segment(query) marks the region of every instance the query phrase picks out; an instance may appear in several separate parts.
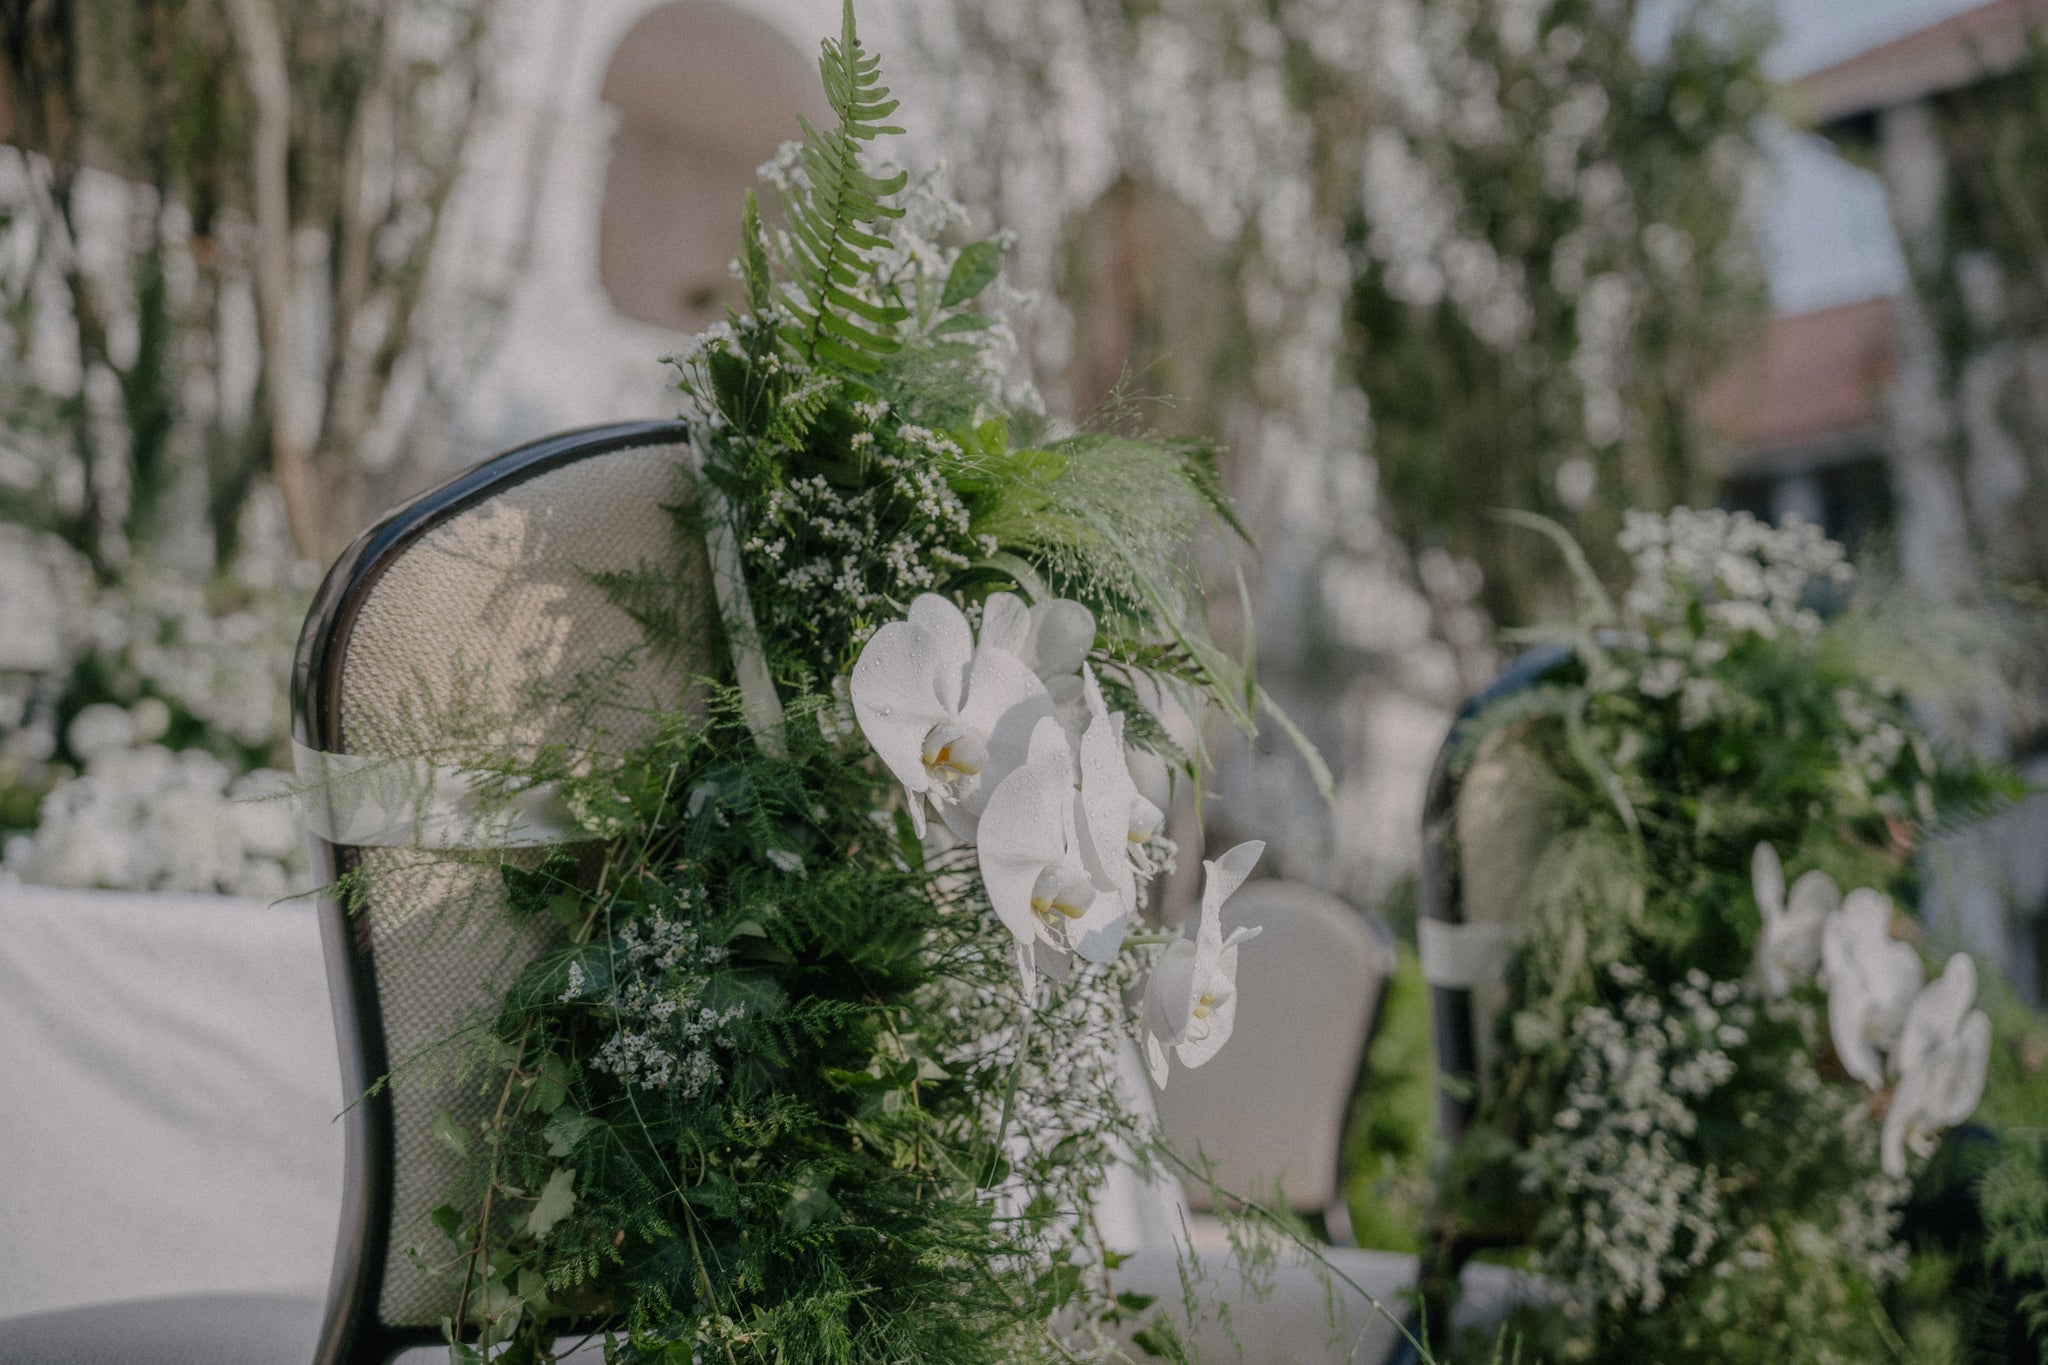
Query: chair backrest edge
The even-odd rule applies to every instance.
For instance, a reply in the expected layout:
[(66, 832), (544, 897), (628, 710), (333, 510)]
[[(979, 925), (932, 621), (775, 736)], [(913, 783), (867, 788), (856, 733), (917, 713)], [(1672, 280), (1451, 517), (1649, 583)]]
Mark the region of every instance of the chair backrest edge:
[[(1472, 727), (1479, 715), (1503, 699), (1551, 679), (1574, 661), (1574, 653), (1563, 645), (1548, 645), (1528, 650), (1512, 661), (1492, 683), (1468, 699), (1461, 707), (1437, 755), (1426, 792), (1422, 821), (1422, 848), (1417, 890), (1420, 917), (1452, 926), (1466, 922), (1456, 825), (1460, 778), (1456, 760), (1473, 738)], [(1436, 1121), (1439, 1135), (1452, 1144), (1461, 1139), (1477, 1111), (1479, 1047), (1472, 989), (1430, 983), (1432, 1036), (1437, 1068)]]
[[(394, 1149), (390, 1092), (366, 1093), (390, 1068), (366, 923), (353, 918), (338, 896), (322, 892), (318, 913), (344, 1086), (345, 1169), (342, 1214), (326, 1314), (315, 1355), (316, 1365), (386, 1360), (401, 1348), (438, 1343), (438, 1332), (393, 1330), (378, 1319), (378, 1305), (389, 1251)], [(364, 602), (386, 570), (422, 536), (455, 516), (521, 482), (598, 455), (635, 447), (688, 442), (689, 426), (678, 421), (640, 421), (587, 428), (548, 437), (491, 457), (390, 512), (358, 537), (330, 569), (315, 596), (295, 652), (292, 692), (293, 737), (314, 750), (337, 751), (343, 747), (341, 673), (352, 631)], [(355, 849), (307, 836), (314, 875), (330, 888), (355, 866)]]

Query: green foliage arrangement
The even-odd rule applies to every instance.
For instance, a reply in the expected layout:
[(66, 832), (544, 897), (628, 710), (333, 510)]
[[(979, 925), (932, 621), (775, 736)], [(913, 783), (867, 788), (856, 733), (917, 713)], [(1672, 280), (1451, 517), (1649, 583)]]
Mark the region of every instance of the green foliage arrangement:
[(1508, 13), (1487, 0), (1397, 0), (1378, 9), (1385, 96), (1365, 152), (1365, 211), (1356, 228), (1366, 264), (1351, 294), (1360, 343), (1352, 361), (1373, 413), (1373, 451), (1398, 528), (1417, 549), (1436, 546), (1476, 559), (1486, 574), (1483, 605), (1502, 624), (1527, 623), (1561, 605), (1557, 567), (1526, 540), (1495, 535), (1478, 509), (1515, 506), (1567, 524), (1605, 573), (1626, 567), (1613, 548), (1624, 508), (1668, 506), (1704, 491), (1695, 483), (1713, 436), (1701, 428), (1696, 400), (1764, 303), (1751, 221), (1768, 84), (1759, 63), (1771, 37), (1753, 8), (1710, 2), (1662, 12), (1638, 0), (1566, 0)]
[[(455, 1361), (540, 1361), (570, 1323), (604, 1332), (608, 1359), (622, 1362), (972, 1362), (1102, 1358), (1150, 1304), (1112, 1293), (1087, 1212), (1115, 1144), (1141, 1149), (1147, 1137), (1117, 1091), (1114, 1049), (1131, 1027), (1125, 1000), (1164, 937), (1122, 934), (1136, 905), (1114, 870), (1133, 867), (1137, 889), (1172, 860), (1122, 764), (1192, 775), (1192, 757), (1167, 740), (1160, 715), (1205, 696), (1248, 723), (1262, 701), (1247, 672), (1210, 644), (1190, 615), (1189, 537), (1226, 514), (1206, 451), (1181, 444), (1081, 435), (1021, 440), (999, 308), (1000, 239), (947, 248), (936, 239), (959, 218), (932, 185), (870, 159), (894, 107), (848, 6), (820, 64), (836, 126), (809, 127), (771, 169), (783, 203), (778, 227), (747, 196), (739, 257), (748, 307), (674, 356), (704, 493), (676, 516), (710, 545), (729, 650), (706, 714), (671, 716), (639, 751), (561, 789), (601, 846), (508, 874), (517, 913), (555, 936), (483, 1031), (490, 1118), (476, 1131), (443, 1125), (472, 1169), (435, 1217), (446, 1243), (418, 1253), (461, 1289), (447, 1332)], [(999, 673), (1032, 717), (1030, 769), (1049, 776), (1054, 811), (1082, 812), (1085, 862), (1046, 863), (1014, 923), (992, 849), (1026, 827), (1002, 806), (1029, 772), (994, 779), (1006, 733), (969, 714)], [(674, 585), (656, 569), (605, 584), (662, 647)], [(907, 771), (879, 737), (893, 711), (955, 707), (913, 733)], [(1185, 942), (1191, 1007), (1208, 1013), (1217, 958)], [(1185, 1066), (1201, 1038), (1168, 1030), (1156, 1056), (1178, 1046)], [(1054, 702), (1085, 736), (1072, 761)], [(890, 681), (886, 657), (923, 674), (917, 687)], [(1172, 1327), (1151, 1323), (1144, 1339), (1177, 1352)], [(1114, 835), (1093, 832), (1104, 782)], [(957, 836), (924, 825), (926, 801)], [(956, 660), (941, 645), (974, 627)]]
[[(1914, 893), (1916, 850), (1931, 836), (2019, 795), (2011, 774), (1938, 752), (1874, 664), (1897, 613), (1853, 597), (1843, 552), (1810, 528), (1679, 508), (1666, 518), (1632, 513), (1621, 541), (1635, 568), (1628, 594), (1613, 601), (1562, 529), (1528, 517), (1567, 551), (1584, 605), (1572, 626), (1531, 634), (1570, 650), (1551, 678), (1482, 714), (1461, 761), (1519, 813), (1489, 827), (1530, 862), (1512, 892), (1526, 927), (1512, 955), (1476, 1124), (1450, 1162), (1430, 1237), (1436, 1275), (1472, 1247), (1517, 1248), (1558, 1286), (1556, 1306), (1522, 1316), (1524, 1358), (1563, 1361), (1827, 1362), (1906, 1358), (1908, 1339), (1968, 1337), (1957, 1303), (1931, 1299), (1910, 1200), (1941, 1182), (1919, 1154), (1978, 1105), (1964, 1064), (1940, 1072), (1960, 1097), (1931, 1125), (1913, 1117), (1932, 1070), (1913, 1080), (1915, 1037), (1939, 996), (1961, 1021), (1976, 978), (1966, 958), (1922, 990), (1921, 930), (1889, 904)], [(2013, 1280), (1988, 1264), (2022, 1237), (2038, 1146), (2010, 1148), (1976, 1218), (2003, 1230), (1973, 1252), (1981, 1309), (2011, 1314)], [(1920, 618), (1913, 651), (1920, 667), (1961, 669), (1959, 630)], [(1898, 977), (1896, 1017), (1856, 1013), (1877, 962)], [(1469, 875), (1490, 853), (1468, 837), (1459, 852)], [(1988, 1055), (1958, 1044), (1946, 1057), (1973, 1056), (1979, 1093)], [(1962, 1032), (1991, 1034), (1983, 1013)], [(1850, 943), (1859, 916), (1871, 942)]]

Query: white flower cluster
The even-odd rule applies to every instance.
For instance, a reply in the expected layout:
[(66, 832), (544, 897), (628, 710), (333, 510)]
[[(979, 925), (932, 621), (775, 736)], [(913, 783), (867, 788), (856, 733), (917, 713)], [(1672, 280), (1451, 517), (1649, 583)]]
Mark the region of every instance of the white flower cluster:
[(1719, 683), (1701, 672), (1722, 661), (1746, 634), (1772, 640), (1786, 634), (1811, 640), (1823, 625), (1806, 600), (1817, 584), (1844, 585), (1854, 576), (1840, 545), (1827, 539), (1818, 527), (1789, 520), (1775, 528), (1744, 512), (1679, 507), (1664, 515), (1628, 510), (1618, 544), (1633, 562), (1633, 581), (1624, 601), (1631, 638), (1644, 657), (1631, 683), (1646, 697), (1679, 697), (1682, 723), (1689, 728), (1703, 724), (1731, 704)]
[(931, 466), (932, 457), (961, 454), (950, 439), (915, 424), (899, 424), (895, 434), (902, 449), (881, 446), (874, 433), (887, 412), (886, 404), (874, 403), (856, 409), (873, 423), (851, 439), (856, 450), (866, 452), (873, 468), (891, 477), (857, 492), (839, 489), (819, 474), (771, 492), (761, 527), (744, 545), (745, 552), (777, 573), (784, 586), (799, 593), (814, 594), (833, 611), (857, 618), (892, 600), (901, 601), (938, 585), (942, 575), (968, 567), (971, 559), (953, 546), (965, 543), (970, 523), (969, 512), (944, 479)]
[(212, 754), (196, 749), (174, 752), (156, 743), (170, 717), (162, 701), (146, 700), (130, 710), (104, 703), (84, 708), (68, 728), (70, 747), (85, 761), (82, 774), (59, 782), (43, 800), (37, 830), (8, 839), (0, 863), (0, 878), (63, 887), (226, 894), (275, 899), (307, 889), (309, 878), (295, 812), (287, 797), (289, 780), (284, 774), (263, 769), (239, 776)]
[[(286, 552), (247, 552), (227, 579), (211, 583), (167, 573), (133, 572), (120, 584), (95, 589), (83, 560), (55, 538), (0, 526), (0, 765), (0, 785), (45, 789), (35, 829), (7, 840), (0, 876), (30, 883), (85, 888), (218, 893), (277, 898), (306, 888), (309, 874), (282, 775), (264, 769), (249, 773), (201, 748), (173, 752), (164, 746), (175, 708), (204, 725), (207, 741), (220, 753), (275, 750), (287, 733), (290, 662), (310, 583)], [(61, 737), (57, 723), (67, 681), (87, 659), (108, 690), (126, 703), (99, 702), (82, 708)], [(58, 763), (60, 737), (77, 764), (76, 772)], [(256, 527), (250, 544), (266, 540)]]
[[(1726, 1226), (1715, 1171), (1692, 1164), (1684, 1150), (1697, 1128), (1696, 1104), (1733, 1078), (1736, 1067), (1727, 1050), (1746, 1042), (1756, 1014), (1739, 985), (1693, 972), (1663, 1000), (1645, 993), (1631, 993), (1618, 1010), (1588, 1005), (1573, 1021), (1570, 1039), (1573, 1061), (1552, 1129), (1535, 1140), (1524, 1157), (1526, 1188), (1561, 1194), (1558, 1233), (1541, 1256), (1541, 1269), (1568, 1284), (1567, 1301), (1585, 1310), (1596, 1304), (1613, 1311), (1654, 1309), (1663, 1301), (1668, 1283), (1708, 1262)], [(1643, 982), (1639, 970), (1617, 963), (1609, 969), (1617, 984), (1632, 990)]]
[[(592, 1064), (628, 1085), (644, 1089), (671, 1088), (683, 1099), (693, 1099), (718, 1083), (721, 1073), (718, 1055), (733, 1048), (732, 1027), (746, 1016), (738, 1003), (719, 1008), (709, 1003), (711, 979), (708, 971), (727, 956), (722, 946), (704, 944), (699, 933), (689, 925), (658, 916), (624, 927), (614, 940), (612, 992), (592, 1004), (610, 1012), (617, 1025)], [(579, 966), (573, 964), (564, 1000), (582, 999), (586, 980)]]

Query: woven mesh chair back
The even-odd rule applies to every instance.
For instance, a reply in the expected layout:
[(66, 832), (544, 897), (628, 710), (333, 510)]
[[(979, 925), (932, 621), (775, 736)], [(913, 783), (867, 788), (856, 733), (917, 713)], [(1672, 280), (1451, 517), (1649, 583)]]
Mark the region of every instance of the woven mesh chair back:
[[(695, 680), (713, 671), (715, 611), (702, 541), (681, 531), (675, 509), (690, 499), (680, 425), (644, 424), (571, 436), (504, 455), (389, 517), (337, 566), (301, 645), (300, 741), (331, 752), (460, 767), (503, 768), (552, 750), (570, 756), (571, 771), (639, 745), (661, 717), (702, 704)], [(329, 849), (329, 867), (343, 875), (345, 910), (331, 905), (330, 957), (341, 953), (353, 996), (338, 1016), (366, 1047), (358, 1069), (387, 1068), (391, 1083), (373, 1102), (383, 1132), (368, 1145), (389, 1167), (352, 1194), (385, 1206), (350, 1211), (383, 1232), (357, 1248), (356, 1275), (378, 1329), (434, 1329), (455, 1310), (454, 1248), (428, 1219), (463, 1173), (463, 1158), (433, 1130), (441, 1114), (472, 1133), (490, 1110), (473, 1044), (503, 990), (557, 930), (509, 917), (504, 865), (535, 865), (548, 849), (339, 848)], [(668, 584), (675, 631), (657, 648), (636, 616), (619, 606), (618, 575)], [(314, 633), (324, 631), (326, 656), (308, 660)]]
[[(1217, 1190), (1265, 1201), (1279, 1188), (1290, 1209), (1323, 1213), (1337, 1197), (1340, 1142), (1367, 1045), (1395, 959), (1392, 945), (1376, 925), (1337, 897), (1308, 885), (1268, 879), (1247, 884), (1227, 903), (1225, 928), (1259, 925), (1263, 932), (1239, 953), (1236, 1020), (1229, 1045), (1198, 1070), (1174, 1066), (1167, 1086), (1155, 1095), (1162, 1131), (1183, 1159), (1208, 1163)], [(1201, 1179), (1184, 1179), (1191, 1207), (1210, 1209), (1213, 1190)]]
[(1504, 970), (1530, 914), (1541, 862), (1556, 840), (1565, 795), (1513, 726), (1479, 736), (1476, 726), (1490, 706), (1563, 674), (1573, 657), (1561, 647), (1544, 647), (1521, 655), (1487, 688), (1465, 703), (1439, 753), (1425, 799), (1418, 905), (1422, 970), (1431, 987), (1434, 1048), (1440, 1077), (1436, 1116), (1442, 1137), (1459, 1140), (1493, 1086), (1499, 1026), (1508, 998)]

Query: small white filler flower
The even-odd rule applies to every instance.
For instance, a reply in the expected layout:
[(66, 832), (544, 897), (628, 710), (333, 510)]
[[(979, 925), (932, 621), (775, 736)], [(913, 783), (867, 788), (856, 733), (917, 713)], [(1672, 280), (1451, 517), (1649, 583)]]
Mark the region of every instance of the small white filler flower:
[(1168, 946), (1151, 972), (1142, 1009), (1145, 1054), (1153, 1082), (1163, 1088), (1169, 1075), (1167, 1051), (1170, 1047), (1184, 1067), (1200, 1067), (1226, 1044), (1235, 1025), (1237, 946), (1259, 934), (1259, 927), (1240, 927), (1225, 938), (1219, 925), (1222, 906), (1246, 880), (1266, 846), (1259, 840), (1236, 845), (1216, 860), (1204, 861), (1205, 881), (1200, 919), (1195, 939), (1180, 938)]
[(1899, 1080), (1890, 1100), (1881, 1137), (1881, 1158), (1885, 1173), (1897, 1179), (1906, 1176), (1908, 1151), (1922, 1158), (1932, 1155), (1941, 1132), (1968, 1119), (1980, 1102), (1987, 1079), (1991, 1037), (1988, 1015), (1973, 1007), (1976, 984), (1975, 964), (1966, 954), (1952, 955), (1941, 977), (1920, 992), (1909, 1009), (1891, 1065)]
[(866, 644), (852, 672), (849, 691), (856, 720), (880, 758), (905, 788), (914, 829), (921, 836), (925, 833), (927, 800), (956, 835), (972, 842), (982, 810), (1003, 778), (1023, 763), (1035, 724), (1053, 715), (1053, 702), (1033, 670), (1012, 652), (984, 639), (978, 648), (965, 616), (951, 601), (932, 593), (914, 599), (907, 619), (882, 626)]
[(1783, 866), (1774, 848), (1768, 843), (1757, 844), (1752, 860), (1753, 889), (1763, 924), (1755, 952), (1758, 973), (1768, 996), (1783, 997), (1795, 984), (1810, 978), (1820, 963), (1823, 929), (1829, 917), (1842, 905), (1842, 894), (1833, 879), (1817, 869), (1806, 872), (1793, 883), (1788, 901)]
[(1821, 957), (1826, 976), (1830, 1032), (1839, 1057), (1847, 1072), (1873, 1090), (1884, 1087), (1884, 1063), (1881, 1055), (1900, 1040), (1908, 1012), (1925, 979), (1918, 953), (1910, 945), (1890, 937), (1892, 906), (1888, 897), (1867, 887), (1850, 891), (1839, 910), (1829, 917), (1822, 930)]

